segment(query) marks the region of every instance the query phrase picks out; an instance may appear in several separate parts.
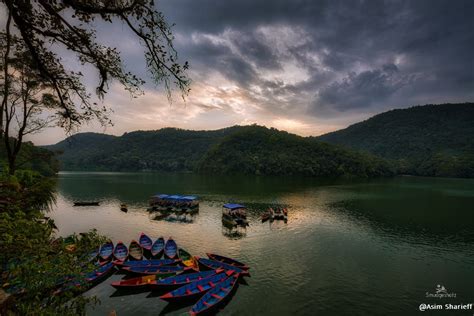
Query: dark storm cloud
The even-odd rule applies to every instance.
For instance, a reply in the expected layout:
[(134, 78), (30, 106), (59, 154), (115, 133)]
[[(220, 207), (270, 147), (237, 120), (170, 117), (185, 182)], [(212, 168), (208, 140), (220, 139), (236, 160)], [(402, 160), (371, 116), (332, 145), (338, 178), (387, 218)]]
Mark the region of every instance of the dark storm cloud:
[[(474, 1), (367, 1), (208, 1), (175, 0), (158, 2), (158, 6), (172, 23), (176, 23), (175, 32), (187, 38), (193, 33), (200, 40), (180, 42), (178, 49), (182, 58), (191, 61), (199, 72), (216, 71), (246, 90), (250, 84), (261, 87), (261, 98), (266, 99), (262, 108), (285, 107), (274, 102), (289, 102), (303, 113), (310, 113), (316, 116), (326, 115), (329, 107), (335, 112), (356, 111), (377, 108), (384, 110), (390, 106), (404, 106), (419, 102), (436, 102), (440, 95), (467, 100), (474, 97), (474, 65), (472, 55), (474, 47)], [(265, 76), (266, 71), (280, 72), (284, 81), (286, 65), (292, 63), (308, 74), (298, 82), (280, 82), (276, 79)], [(276, 93), (282, 98), (278, 100), (266, 93)], [(308, 99), (299, 98), (293, 99), (299, 95), (307, 95)]]

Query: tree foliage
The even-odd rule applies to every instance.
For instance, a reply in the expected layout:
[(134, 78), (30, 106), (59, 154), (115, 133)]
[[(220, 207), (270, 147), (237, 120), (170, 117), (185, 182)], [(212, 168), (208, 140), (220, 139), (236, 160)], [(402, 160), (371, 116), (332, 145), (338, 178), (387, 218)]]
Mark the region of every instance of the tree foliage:
[(98, 106), (85, 86), (83, 80), (84, 76), (82, 72), (69, 70), (59, 52), (66, 50), (74, 54), (83, 66), (90, 66), (97, 71), (98, 77), (95, 92), (99, 98), (103, 98), (112, 80), (118, 81), (133, 95), (139, 94), (144, 80), (125, 70), (119, 51), (97, 41), (95, 26), (99, 23), (123, 23), (143, 46), (146, 63), (156, 84), (164, 83), (170, 97), (170, 89), (176, 85), (184, 95), (188, 92), (190, 82), (186, 75), (187, 63), (181, 65), (177, 59), (177, 53), (173, 45), (173, 35), (162, 13), (156, 10), (153, 0), (117, 0), (111, 1), (57, 0), (53, 1), (39, 0), (1, 0), (7, 16), (5, 27), (1, 33), (2, 43), (2, 58), (4, 101), (9, 92), (10, 82), (15, 78), (9, 78), (8, 73), (11, 54), (15, 54), (14, 43), (19, 43), (26, 48), (43, 82), (51, 87), (51, 91), (58, 99), (59, 124), (69, 130), (86, 120), (97, 119), (104, 124), (109, 123), (108, 109)]
[(76, 296), (74, 291), (67, 291), (55, 296), (56, 289), (70, 280), (75, 280), (80, 284), (84, 284), (85, 272), (95, 269), (84, 258), (92, 249), (96, 249), (106, 239), (93, 231), (78, 236), (74, 235), (67, 238), (56, 238), (54, 221), (44, 216), (44, 212), (54, 199), (54, 182), (32, 171), (18, 171), (12, 176), (5, 172), (0, 175), (0, 250), (0, 281), (3, 289), (8, 292), (16, 298), (13, 309), (9, 311), (11, 315), (84, 315), (86, 304), (96, 302), (95, 298), (88, 298), (81, 296)]
[(388, 162), (374, 156), (347, 150), (335, 146), (274, 129), (269, 129), (259, 126), (248, 126), (235, 133), (228, 136), (211, 150), (207, 154), (200, 163), (199, 170), (203, 172), (226, 174), (235, 174), (239, 173), (261, 175), (298, 175), (318, 177), (369, 177), (390, 176), (394, 175), (394, 171)]
[(393, 110), (375, 116), (363, 122), (355, 124), (345, 129), (324, 135), (317, 139), (377, 155), (386, 159), (392, 160), (397, 166), (400, 173), (406, 174), (428, 176), (463, 177), (474, 177), (474, 103), (463, 103), (461, 104), (448, 104), (417, 106), (406, 109)]

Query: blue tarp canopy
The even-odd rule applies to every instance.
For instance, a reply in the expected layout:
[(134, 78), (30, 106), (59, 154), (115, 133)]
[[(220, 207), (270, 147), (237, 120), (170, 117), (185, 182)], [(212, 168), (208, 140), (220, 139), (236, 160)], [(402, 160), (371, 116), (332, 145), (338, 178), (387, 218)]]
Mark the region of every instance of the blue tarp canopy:
[(183, 196), (182, 199), (188, 201), (193, 201), (199, 199), (195, 196)]
[(178, 200), (182, 199), (182, 196), (178, 195), (173, 195), (169, 196), (165, 199), (174, 200)]
[(226, 204), (222, 207), (232, 210), (241, 208), (245, 208), (245, 206), (243, 205), (237, 204), (233, 204), (229, 203), (231, 204)]
[(156, 194), (158, 195), (154, 195), (153, 197), (159, 198), (163, 198), (161, 199), (168, 197), (168, 195), (166, 194)]

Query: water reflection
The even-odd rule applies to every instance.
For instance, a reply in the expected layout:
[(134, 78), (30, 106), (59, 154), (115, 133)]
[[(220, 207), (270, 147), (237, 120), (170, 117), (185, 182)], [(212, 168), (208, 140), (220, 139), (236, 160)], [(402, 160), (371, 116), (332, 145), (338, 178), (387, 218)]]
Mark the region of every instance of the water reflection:
[[(160, 236), (173, 236), (179, 245), (197, 255), (203, 255), (209, 251), (240, 259), (251, 267), (252, 278), (248, 279), (251, 286), (242, 288), (226, 308), (225, 313), (240, 315), (273, 314), (277, 315), (304, 314), (365, 315), (369, 309), (374, 314), (412, 314), (426, 290), (443, 281), (465, 297), (474, 295), (474, 261), (472, 207), (474, 203), (474, 180), (399, 178), (385, 180), (338, 182), (291, 178), (286, 179), (249, 177), (210, 177), (194, 175), (118, 174), (60, 174), (57, 209), (51, 214), (60, 230), (61, 235), (84, 231), (94, 227), (114, 240), (130, 241), (141, 231), (155, 239)], [(183, 314), (188, 308), (170, 306), (151, 294), (142, 293), (127, 296), (111, 297), (115, 290), (104, 282), (87, 294), (98, 295), (103, 304), (87, 312), (91, 315), (104, 315), (114, 308), (119, 315)], [(200, 196), (201, 200), (199, 213), (184, 221), (160, 219), (154, 220), (146, 210), (149, 196), (156, 192), (175, 192)], [(231, 201), (238, 201), (247, 206), (248, 227), (227, 227), (222, 224), (222, 205)], [(288, 208), (288, 221), (261, 222), (261, 216), (272, 204)], [(100, 207), (72, 208), (73, 200), (101, 200)], [(128, 213), (120, 212), (122, 202), (128, 205)]]

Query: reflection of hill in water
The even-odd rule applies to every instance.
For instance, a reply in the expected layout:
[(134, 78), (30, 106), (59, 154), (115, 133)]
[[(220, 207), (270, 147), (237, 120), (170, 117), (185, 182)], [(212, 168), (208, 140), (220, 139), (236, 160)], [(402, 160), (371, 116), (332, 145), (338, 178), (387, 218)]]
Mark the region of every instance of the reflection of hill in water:
[[(426, 200), (419, 196), (412, 199), (406, 198), (401, 201), (389, 198), (352, 199), (336, 202), (329, 205), (331, 211), (348, 216), (350, 220), (356, 223), (369, 226), (382, 236), (386, 235), (404, 239), (408, 242), (440, 245), (445, 244), (474, 242), (474, 223), (472, 219), (472, 212), (464, 208), (457, 210), (455, 200), (459, 203), (458, 199), (444, 198), (440, 201)], [(431, 208), (425, 204), (436, 203), (436, 207)]]

